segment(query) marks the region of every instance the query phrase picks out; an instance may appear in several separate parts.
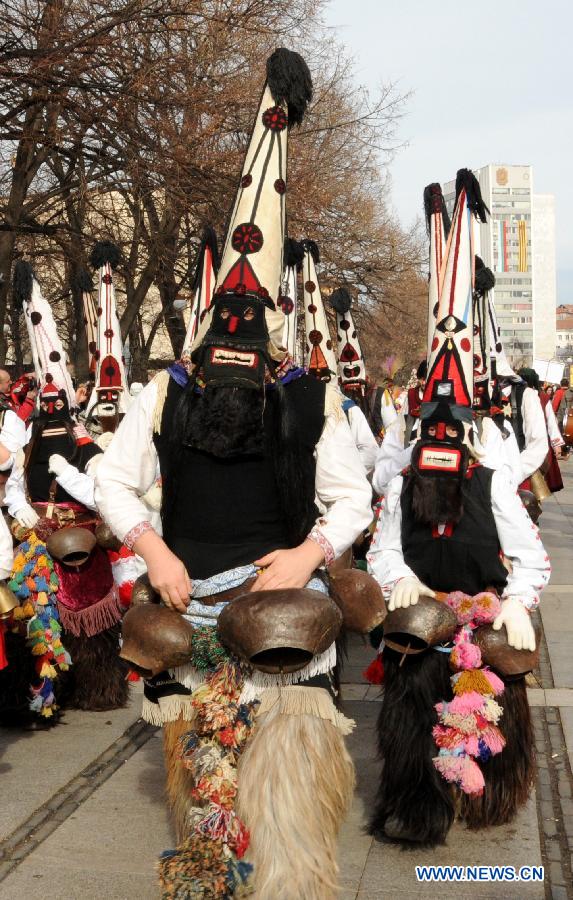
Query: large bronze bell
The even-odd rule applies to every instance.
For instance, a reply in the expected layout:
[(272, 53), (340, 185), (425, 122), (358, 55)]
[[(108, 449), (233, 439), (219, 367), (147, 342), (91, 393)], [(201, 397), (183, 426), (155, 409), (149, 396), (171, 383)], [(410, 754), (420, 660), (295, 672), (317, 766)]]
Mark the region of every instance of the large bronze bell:
[(48, 552), (51, 556), (67, 566), (78, 567), (87, 561), (96, 545), (96, 536), (86, 528), (78, 527), (69, 528), (62, 528), (52, 533), (47, 540), (46, 544)]
[(8, 618), (16, 607), (17, 608), (20, 604), (18, 599), (5, 582), (0, 581), (0, 620)]
[(151, 586), (149, 579), (148, 574), (144, 573), (136, 579), (132, 588), (131, 607), (140, 606), (146, 604), (159, 604), (161, 600), (160, 594)]
[(304, 588), (254, 591), (244, 594), (229, 602), (219, 617), (217, 626), (220, 640), (234, 655), (249, 662), (254, 668), (267, 673), (276, 674), (293, 672), (304, 668), (314, 656), (322, 653), (334, 642), (342, 627), (342, 613), (334, 601), (327, 595), (318, 591)]
[(118, 553), (121, 548), (122, 543), (115, 535), (107, 523), (102, 522), (95, 528), (95, 535), (97, 543), (102, 549), (111, 550)]
[(474, 633), (473, 640), (480, 648), (482, 655), (482, 663), (497, 671), (505, 678), (517, 678), (522, 677), (537, 667), (539, 660), (539, 632), (536, 630), (536, 651), (518, 650), (510, 645), (507, 640), (507, 633), (505, 627), (495, 631), (491, 625), (485, 625), (478, 628)]
[(184, 665), (191, 661), (193, 627), (180, 613), (164, 606), (144, 604), (128, 610), (122, 622), (122, 645), (119, 656), (130, 663), (133, 668), (146, 677), (151, 677), (165, 670)]
[(457, 618), (452, 609), (444, 603), (427, 596), (420, 596), (417, 604), (403, 608), (399, 608), (389, 612), (384, 622), (384, 641), (387, 646), (401, 653), (410, 654), (419, 654), (431, 647), (452, 640), (457, 627)]
[(370, 632), (385, 620), (387, 613), (386, 605), (381, 587), (373, 576), (360, 569), (347, 569), (334, 573), (329, 570), (332, 596), (336, 603), (340, 606), (343, 616), (344, 627), (350, 631), (366, 634)]

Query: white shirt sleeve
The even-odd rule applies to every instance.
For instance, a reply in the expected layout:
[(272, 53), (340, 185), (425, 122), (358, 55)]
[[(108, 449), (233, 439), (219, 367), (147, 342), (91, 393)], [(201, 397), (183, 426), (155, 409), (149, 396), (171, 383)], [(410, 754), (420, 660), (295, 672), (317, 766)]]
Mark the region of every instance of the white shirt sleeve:
[(376, 579), (381, 586), (385, 597), (389, 597), (394, 586), (398, 579), (415, 574), (406, 564), (403, 557), (401, 533), (401, 506), (400, 501), (403, 482), (402, 475), (397, 475), (388, 485), (385, 498), (381, 502), (381, 510), (375, 529), (371, 545), (367, 555), (368, 570)]
[(0, 431), (0, 442), (12, 455), (25, 446), (26, 442), (26, 425), (24, 421), (18, 417), (16, 413), (11, 410), (7, 410), (4, 415), (3, 427)]
[(78, 468), (68, 463), (63, 472), (55, 476), (56, 482), (71, 496), (79, 503), (91, 510), (96, 510), (96, 505), (94, 497), (95, 478), (86, 473), (80, 473)]
[(98, 466), (95, 478), (95, 501), (102, 516), (119, 540), (123, 541), (134, 529), (150, 520), (150, 512), (141, 498), (155, 481), (158, 460), (153, 440), (153, 417), (157, 396), (157, 386), (152, 380), (133, 401)]
[(367, 474), (370, 475), (373, 471), (378, 451), (378, 444), (367, 421), (366, 417), (360, 408), (356, 405), (349, 408), (348, 413), (348, 419), (353, 438), (359, 453), (361, 461)]
[(5, 504), (11, 516), (15, 516), (17, 512), (29, 504), (26, 496), (24, 474), (24, 461), (23, 454), (19, 453), (16, 457), (13, 467), (5, 487)]
[(13, 549), (13, 539), (3, 515), (0, 515), (0, 579), (7, 579), (10, 575), (12, 570), (14, 554)]
[(403, 416), (399, 416), (396, 421), (386, 432), (382, 443), (378, 450), (373, 479), (373, 488), (381, 495), (386, 493), (389, 483), (410, 463), (412, 451), (411, 445), (404, 447), (405, 424)]
[(545, 405), (544, 410), (547, 426), (550, 441), (553, 448), (556, 448), (564, 445), (564, 441), (559, 429), (554, 411), (550, 402)]
[(528, 387), (523, 394), (521, 411), (522, 415), (525, 440), (525, 447), (521, 453), (522, 479), (529, 478), (542, 464), (548, 452), (549, 448), (545, 418), (539, 397), (536, 391)]
[(323, 513), (318, 519), (310, 535), (324, 550), (327, 563), (340, 556), (372, 522), (371, 498), (372, 492), (347, 420), (341, 410), (327, 416), (323, 432), (315, 450), (316, 464), (316, 498)]
[(492, 508), (501, 547), (504, 554), (512, 563), (512, 571), (508, 574), (507, 584), (503, 592), (503, 599), (514, 595), (528, 608), (534, 608), (539, 602), (539, 595), (548, 583), (551, 572), (549, 557), (542, 543), (537, 526), (532, 522), (515, 489), (515, 485), (506, 478), (502, 469), (493, 473), (491, 487), (491, 496)]

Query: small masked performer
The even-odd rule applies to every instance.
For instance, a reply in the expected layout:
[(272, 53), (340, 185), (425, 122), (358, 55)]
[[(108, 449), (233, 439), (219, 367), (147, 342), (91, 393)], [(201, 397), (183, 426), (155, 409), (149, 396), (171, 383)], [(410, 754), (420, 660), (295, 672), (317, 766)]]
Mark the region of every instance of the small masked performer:
[(113, 273), (119, 262), (120, 256), (119, 248), (110, 241), (102, 241), (95, 244), (90, 257), (91, 266), (98, 271), (98, 297), (96, 309), (97, 321), (96, 349), (93, 354), (96, 363), (95, 384), (89, 400), (86, 422), (101, 432), (96, 442), (104, 450), (108, 446), (121, 418), (125, 413), (129, 405), (127, 386), (122, 347), (121, 332), (117, 311), (113, 278)]
[[(343, 405), (363, 463), (368, 476), (373, 472), (378, 451), (378, 446), (370, 418), (370, 409), (366, 395), (366, 371), (364, 358), (351, 312), (351, 296), (345, 288), (340, 288), (332, 292), (329, 300), (336, 313), (338, 377), (341, 389), (346, 398)], [(383, 391), (380, 400), (380, 414), (385, 429), (397, 416), (392, 403), (388, 403), (389, 391)]]
[(530, 368), (521, 368), (518, 373), (519, 377), (532, 389), (537, 393), (544, 413), (549, 449), (546, 457), (542, 466), (542, 470), (547, 486), (552, 494), (563, 489), (563, 483), (556, 454), (556, 450), (563, 446), (564, 442), (558, 427), (549, 396), (541, 388), (539, 376), (535, 370)]
[[(302, 263), (306, 361), (309, 374), (327, 383), (334, 383), (335, 375), (338, 366), (332, 342), (316, 269), (316, 265), (320, 258), (318, 245), (314, 241), (306, 240), (302, 242), (304, 254)], [(343, 408), (348, 421), (366, 473), (370, 474), (373, 469), (378, 447), (364, 413), (353, 397), (347, 395), (343, 402)], [(355, 361), (357, 340), (354, 329), (354, 344), (349, 343), (349, 334), (342, 328), (344, 344), (342, 349), (349, 358), (348, 362)], [(350, 297), (347, 292), (338, 290), (333, 293), (334, 301), (342, 308), (350, 307)], [(364, 373), (364, 363), (360, 354), (358, 364), (351, 366), (357, 377)], [(351, 321), (345, 318), (345, 323)]]
[[(146, 560), (149, 579), (167, 608), (134, 607), (125, 617), (123, 654), (138, 662), (150, 635), (128, 630), (128, 624), (168, 617), (172, 625), (152, 631), (166, 646), (174, 629), (189, 628), (189, 647), (180, 663), (147, 684), (147, 699), (155, 689), (153, 722), (164, 724), (168, 790), (182, 843), (160, 863), (160, 878), (166, 891), (186, 890), (197, 896), (229, 897), (253, 867), (252, 877), (258, 897), (325, 900), (336, 895), (336, 834), (352, 791), (352, 766), (341, 736), (349, 725), (335, 709), (327, 691), (308, 685), (308, 678), (328, 675), (335, 661), (334, 645), (301, 654), (302, 668), (280, 675), (280, 668), (257, 669), (284, 624), (289, 632), (292, 611), (305, 617), (307, 585), (317, 590), (312, 600), (332, 609), (317, 569), (345, 552), (370, 521), (370, 489), (341, 406), (339, 391), (295, 367), (285, 350), (280, 349), (285, 319), (276, 309), (283, 267), (288, 127), (299, 123), (311, 94), (310, 74), (303, 60), (296, 54), (279, 48), (267, 61), (267, 81), (255, 122), (224, 247), (213, 304), (198, 333), (187, 372), (180, 364), (157, 376), (133, 402), (99, 468), (96, 481), (98, 507), (117, 536)], [(162, 537), (152, 528), (140, 498), (154, 481), (158, 460), (162, 479)], [(260, 616), (239, 613), (260, 602)], [(238, 635), (232, 649), (223, 623)], [(321, 632), (331, 633), (320, 614)]]
[[(407, 470), (391, 480), (368, 561), (388, 600), (389, 613), (383, 624), (384, 695), (377, 726), (382, 770), (370, 832), (402, 843), (443, 844), (457, 811), (471, 828), (507, 823), (526, 800), (533, 780), (533, 738), (523, 674), (534, 666), (536, 639), (530, 616), (550, 575), (550, 564), (537, 532), (505, 472), (485, 468), (475, 460), (468, 436), (472, 418), (472, 209), (479, 213), (481, 206), (476, 182), (468, 172), (458, 176), (458, 196), (451, 227), (456, 240), (450, 244), (435, 331), (430, 347), (429, 371), (421, 412), (421, 432)], [(511, 562), (511, 573), (502, 565), (502, 554)]]
[[(57, 694), (66, 705), (86, 709), (109, 709), (124, 706), (127, 699), (126, 667), (117, 654), (121, 610), (106, 553), (95, 544), (94, 530), (99, 520), (95, 510), (93, 473), (102, 453), (82, 426), (78, 425), (70, 412), (75, 396), (66, 364), (66, 355), (56, 330), (53, 314), (28, 263), (17, 262), (14, 278), (14, 294), (23, 308), (40, 385), (39, 412), (29, 428), (25, 450), (17, 458), (6, 487), (7, 510), (14, 519), (13, 533), (22, 542), (16, 552), (13, 578), (15, 593), (26, 601), (28, 638), (35, 637), (31, 652), (37, 656), (37, 681), (32, 684), (31, 710), (51, 719), (58, 705)], [(64, 628), (63, 642), (74, 663), (60, 693), (54, 680), (59, 670), (68, 666), (67, 656), (60, 650), (59, 631)], [(55, 647), (49, 633), (55, 638), (58, 631), (59, 647)]]

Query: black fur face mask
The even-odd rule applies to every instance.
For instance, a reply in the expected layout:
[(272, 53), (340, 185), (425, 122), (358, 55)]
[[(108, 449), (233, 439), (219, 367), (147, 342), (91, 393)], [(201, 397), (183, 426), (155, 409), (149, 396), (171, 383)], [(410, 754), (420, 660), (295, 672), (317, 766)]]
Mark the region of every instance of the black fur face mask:
[(467, 448), (462, 448), (463, 457), (459, 472), (450, 474), (439, 475), (433, 474), (421, 474), (417, 467), (418, 458), (423, 447), (419, 445), (415, 448), (412, 458), (411, 468), (412, 486), (412, 507), (416, 520), (425, 524), (432, 525), (445, 522), (455, 524), (459, 523), (463, 514), (463, 494), (462, 490), (469, 458)]
[(252, 455), (263, 455), (265, 447), (263, 420), (265, 398), (263, 390), (258, 391), (226, 385), (207, 385), (201, 395), (190, 390), (182, 399), (177, 424), (178, 435), (172, 435), (175, 440), (181, 441), (183, 445), (223, 458)]

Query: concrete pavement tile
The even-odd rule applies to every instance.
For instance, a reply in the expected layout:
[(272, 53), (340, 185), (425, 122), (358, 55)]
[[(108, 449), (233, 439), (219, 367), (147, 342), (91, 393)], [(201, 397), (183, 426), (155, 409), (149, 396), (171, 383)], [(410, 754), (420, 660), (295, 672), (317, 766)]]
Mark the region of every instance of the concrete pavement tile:
[(560, 715), (567, 748), (570, 758), (573, 756), (573, 709), (569, 708), (560, 709)]
[(554, 688), (545, 690), (546, 700), (546, 706), (564, 707), (568, 708), (573, 706), (573, 689), (567, 688)]
[[(443, 895), (461, 897), (466, 896), (459, 883), (419, 884), (416, 880), (415, 865), (511, 865), (517, 868), (524, 865), (541, 865), (541, 858), (534, 796), (511, 825), (481, 831), (478, 836), (456, 823), (449, 834), (447, 847), (404, 851), (394, 845), (374, 842), (368, 858), (361, 884), (360, 899), (381, 896), (382, 889), (386, 897), (405, 891), (415, 896), (436, 897)], [(482, 883), (471, 884), (471, 897), (523, 897), (539, 899), (544, 897), (543, 885), (528, 885), (506, 882), (502, 884)]]
[[(49, 731), (29, 732), (6, 728), (0, 729), (0, 772), (2, 776), (2, 803), (0, 807), (0, 839), (5, 837), (98, 756), (104, 752), (131, 725), (139, 718), (141, 707), (141, 697), (132, 697), (129, 706), (125, 709), (103, 712), (86, 712), (71, 710), (65, 712), (62, 722)], [(49, 778), (38, 778), (38, 765), (51, 774)]]
[(344, 704), (347, 701), (352, 701), (363, 700), (368, 689), (367, 684), (358, 684), (354, 683), (352, 684), (343, 684), (341, 688), (342, 699)]
[(527, 688), (527, 695), (529, 702), (530, 706), (542, 707), (546, 705), (546, 694), (545, 690), (541, 689), (533, 688)]
[(114, 900), (157, 900), (158, 892), (154, 865), (162, 850), (173, 846), (174, 840), (169, 827), (163, 794), (164, 784), (161, 741), (152, 738), (136, 753), (20, 865), (0, 886), (0, 900), (13, 900), (17, 897), (45, 898), (50, 885), (57, 884), (60, 900), (95, 900), (105, 896)]

